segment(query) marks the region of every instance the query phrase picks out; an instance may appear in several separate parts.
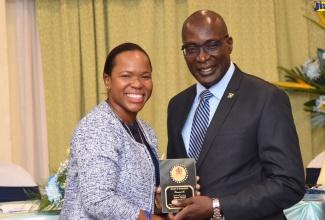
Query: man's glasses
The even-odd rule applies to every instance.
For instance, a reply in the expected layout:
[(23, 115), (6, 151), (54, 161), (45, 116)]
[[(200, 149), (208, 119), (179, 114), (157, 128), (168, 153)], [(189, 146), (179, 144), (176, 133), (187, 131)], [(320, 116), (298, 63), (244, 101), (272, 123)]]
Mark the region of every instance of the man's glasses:
[(181, 49), (182, 50), (185, 57), (193, 58), (198, 56), (201, 48), (207, 53), (210, 55), (214, 55), (214, 54), (218, 53), (224, 40), (228, 38), (229, 37), (228, 35), (218, 41), (211, 41), (204, 45), (183, 45)]

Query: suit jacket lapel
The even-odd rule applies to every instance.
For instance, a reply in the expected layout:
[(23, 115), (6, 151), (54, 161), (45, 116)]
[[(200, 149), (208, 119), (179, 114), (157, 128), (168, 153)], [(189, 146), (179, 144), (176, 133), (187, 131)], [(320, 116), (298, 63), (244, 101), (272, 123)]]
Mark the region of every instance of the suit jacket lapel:
[(239, 91), (238, 90), (240, 86), (241, 81), (243, 74), (237, 66), (235, 64), (235, 70), (233, 75), (225, 91), (217, 109), (212, 119), (207, 131), (201, 151), (196, 165), (198, 169), (204, 160), (205, 157), (209, 150), (212, 145), (212, 143), (220, 128), (227, 116), (236, 100), (238, 96)]
[(179, 126), (178, 127), (176, 130), (180, 133), (176, 134), (180, 137), (179, 143), (181, 143), (180, 147), (182, 148), (182, 155), (184, 158), (188, 157), (185, 146), (184, 141), (182, 135), (182, 130), (186, 121), (196, 95), (196, 84), (190, 87), (192, 88), (189, 89), (189, 93), (187, 93), (185, 98), (184, 105), (183, 109), (180, 112), (180, 118), (179, 123), (175, 126)]

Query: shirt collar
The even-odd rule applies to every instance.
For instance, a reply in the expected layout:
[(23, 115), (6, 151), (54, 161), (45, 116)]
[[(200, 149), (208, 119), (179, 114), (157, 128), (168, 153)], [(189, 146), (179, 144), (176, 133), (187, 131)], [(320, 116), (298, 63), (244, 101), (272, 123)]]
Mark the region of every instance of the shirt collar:
[[(220, 100), (222, 98), (223, 94), (226, 89), (227, 85), (228, 85), (231, 78), (234, 72), (235, 68), (235, 67), (232, 61), (230, 64), (230, 66), (226, 73), (220, 81), (214, 85), (209, 88), (210, 91), (214, 96), (215, 97)], [(196, 87), (197, 89), (197, 93), (196, 97), (198, 97), (201, 92), (207, 89), (203, 86), (203, 85), (198, 82)]]

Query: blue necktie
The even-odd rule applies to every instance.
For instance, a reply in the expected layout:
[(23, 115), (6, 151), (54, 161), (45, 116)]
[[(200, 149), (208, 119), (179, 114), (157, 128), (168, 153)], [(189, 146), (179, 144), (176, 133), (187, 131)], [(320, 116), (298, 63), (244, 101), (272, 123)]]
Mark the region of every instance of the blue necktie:
[(209, 100), (213, 95), (209, 90), (204, 90), (200, 95), (201, 100), (196, 110), (193, 121), (192, 126), (190, 137), (189, 149), (188, 156), (195, 159), (197, 161), (201, 150), (206, 132), (208, 127), (209, 121), (209, 113), (210, 109)]

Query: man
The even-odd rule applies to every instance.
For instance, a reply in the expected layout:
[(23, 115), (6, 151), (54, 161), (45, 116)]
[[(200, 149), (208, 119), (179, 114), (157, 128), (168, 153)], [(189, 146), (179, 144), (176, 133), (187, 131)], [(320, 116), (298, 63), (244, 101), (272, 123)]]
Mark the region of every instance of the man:
[[(290, 207), (301, 200), (304, 194), (304, 173), (298, 139), (291, 111), (290, 101), (285, 93), (273, 85), (261, 79), (243, 72), (237, 66), (231, 62), (230, 55), (233, 48), (233, 39), (229, 36), (226, 24), (221, 16), (213, 11), (201, 10), (190, 15), (183, 24), (182, 35), (184, 58), (191, 73), (197, 81), (196, 84), (183, 91), (171, 99), (168, 108), (168, 139), (167, 158), (180, 158), (193, 157), (197, 160), (196, 167), (202, 196), (193, 197), (182, 201), (173, 201), (174, 205), (187, 207), (176, 215), (174, 219), (208, 219), (212, 217), (216, 219), (237, 220), (272, 219), (277, 220), (286, 219), (282, 210)], [(208, 113), (201, 113), (201, 117), (207, 116), (209, 123), (206, 133), (203, 127), (196, 128), (194, 121), (205, 121), (196, 116), (201, 110), (196, 109), (201, 99), (200, 93), (206, 89), (213, 95), (208, 100)], [(194, 133), (205, 133), (202, 142), (202, 146), (195, 147), (200, 138)]]

